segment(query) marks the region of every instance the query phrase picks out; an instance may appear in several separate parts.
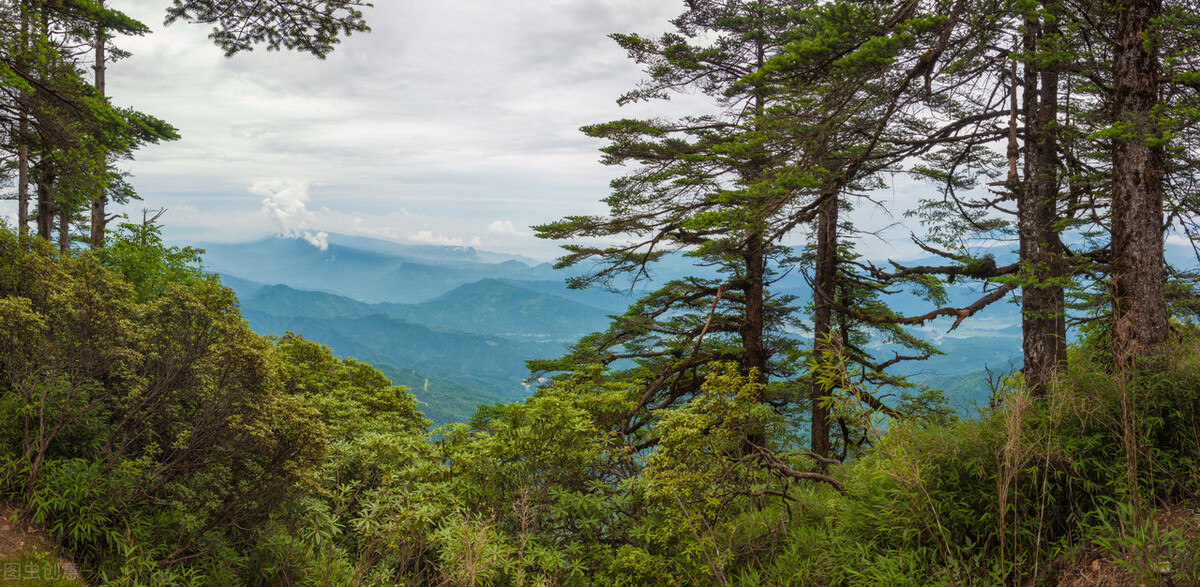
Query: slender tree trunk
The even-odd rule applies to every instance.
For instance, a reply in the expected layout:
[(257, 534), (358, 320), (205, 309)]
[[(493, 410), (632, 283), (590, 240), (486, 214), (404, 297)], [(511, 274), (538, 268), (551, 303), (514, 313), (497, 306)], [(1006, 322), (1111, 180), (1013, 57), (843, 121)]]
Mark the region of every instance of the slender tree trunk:
[[(811, 451), (820, 457), (830, 457), (830, 434), (829, 409), (823, 404), (834, 390), (828, 381), (821, 381), (830, 375), (827, 369), (838, 351), (833, 340), (836, 335), (833, 328), (832, 311), (837, 293), (837, 244), (838, 200), (836, 192), (824, 195), (827, 199), (821, 206), (818, 219), (816, 258), (816, 271), (814, 283), (814, 358), (817, 368), (813, 375), (811, 438)], [(818, 469), (823, 467), (818, 460)]]
[(58, 209), (58, 243), (60, 251), (64, 254), (68, 253), (70, 249), (70, 213), (64, 208)]
[(1162, 0), (1122, 0), (1117, 8), (1113, 69), (1115, 122), (1128, 128), (1113, 144), (1112, 306), (1114, 323), (1114, 354), (1119, 360), (1155, 353), (1156, 346), (1168, 339), (1169, 330), (1164, 288), (1166, 283), (1163, 248), (1163, 201), (1164, 155), (1162, 146), (1152, 146), (1148, 140), (1160, 135), (1151, 114), (1158, 102), (1157, 80), (1160, 70), (1156, 40), (1151, 29), (1153, 21), (1162, 14)]
[(764, 246), (761, 233), (756, 231), (749, 238), (747, 253), (744, 257), (747, 270), (747, 283), (743, 291), (745, 298), (745, 315), (740, 330), (746, 371), (757, 369), (759, 378), (765, 379), (767, 356), (764, 344), (765, 316), (765, 259)]
[[(21, 235), (28, 234), (29, 212), (29, 151), (28, 147), (29, 125), (27, 107), (25, 100), (26, 96), (22, 93), (19, 107), (18, 144), (18, 230)], [(20, 5), (21, 38), (19, 44), (23, 53), (28, 52), (29, 34), (29, 16), (23, 1)], [(20, 59), (27, 62), (27, 57), (23, 54)]]
[[(1018, 227), (1024, 282), (1022, 289), (1022, 319), (1025, 380), (1033, 394), (1044, 395), (1047, 385), (1066, 360), (1065, 298), (1064, 287), (1067, 276), (1063, 245), (1057, 228), (1059, 191), (1058, 170), (1058, 130), (1057, 125), (1059, 77), (1054, 67), (1031, 57), (1026, 66), (1023, 100), (1026, 125), (1025, 146), (1025, 177), (1018, 194)], [(1046, 19), (1045, 28), (1036, 16), (1026, 17), (1025, 49), (1027, 56), (1055, 50), (1058, 31), (1051, 18)], [(1042, 6), (1047, 13), (1053, 15), (1057, 6), (1055, 2), (1047, 2)]]
[(18, 228), (20, 235), (28, 234), (29, 212), (29, 152), (26, 140), (28, 129), (28, 122), (26, 114), (22, 111), (19, 125), (20, 143), (18, 149)]
[[(93, 249), (103, 248), (107, 218), (106, 205), (107, 201), (103, 180), (97, 186), (98, 194), (91, 200), (90, 229), (89, 245)], [(105, 97), (106, 49), (106, 41), (104, 28), (98, 26), (94, 45), (95, 59), (95, 87), (101, 97)], [(99, 4), (103, 7), (104, 1), (100, 0)]]
[[(765, 308), (766, 244), (762, 222), (756, 210), (754, 217), (755, 223), (747, 238), (745, 256), (747, 285), (743, 288), (744, 302), (744, 317), (739, 329), (743, 348), (744, 367), (748, 372), (753, 371), (757, 380), (765, 384), (767, 380), (767, 354), (764, 343), (766, 323)], [(760, 425), (748, 431), (746, 439), (749, 446), (744, 447), (747, 453), (752, 454), (755, 446), (767, 446), (765, 429)], [(765, 113), (765, 102), (762, 92), (757, 92), (754, 99), (755, 125)], [(760, 38), (756, 48), (756, 68), (760, 70), (765, 62), (765, 48)], [(748, 176), (759, 178), (766, 163), (757, 159), (753, 159)], [(761, 401), (765, 398), (761, 396), (753, 399)]]
[[(744, 298), (744, 317), (739, 329), (743, 351), (743, 367), (747, 373), (753, 372), (756, 380), (763, 383), (767, 381), (766, 365), (767, 355), (764, 344), (765, 318), (765, 246), (761, 232), (756, 229), (748, 238), (747, 251), (743, 258), (746, 265), (746, 276), (747, 282), (742, 291)], [(760, 426), (746, 431), (745, 454), (754, 454), (756, 447), (766, 446), (765, 429)], [(755, 401), (762, 401), (764, 397), (754, 397)]]
[(40, 174), (37, 184), (37, 236), (49, 242), (53, 228), (56, 212), (52, 189), (54, 178), (51, 174)]

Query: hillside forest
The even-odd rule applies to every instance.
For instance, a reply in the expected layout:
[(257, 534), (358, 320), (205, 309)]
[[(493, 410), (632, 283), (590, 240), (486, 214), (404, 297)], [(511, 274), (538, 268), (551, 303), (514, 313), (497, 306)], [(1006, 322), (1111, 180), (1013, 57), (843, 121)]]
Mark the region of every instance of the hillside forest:
[[(663, 36), (610, 35), (645, 76), (620, 104), (702, 95), (708, 108), (667, 118), (600, 121), (581, 130), (602, 143), (601, 163), (622, 167), (600, 214), (570, 216), (533, 227), (540, 237), (563, 243), (557, 268), (586, 312), (558, 292), (540, 269), (503, 263), (527, 282), (498, 273), (453, 296), (413, 305), (368, 302), (221, 277), (205, 268), (201, 249), (165, 243), (157, 219), (117, 217), (112, 206), (137, 198), (120, 165), (144, 145), (181, 139), (169, 122), (115, 104), (103, 82), (123, 38), (149, 29), (99, 0), (0, 0), (0, 171), (18, 216), (0, 231), (0, 498), (59, 545), (54, 552), (24, 551), (2, 560), (23, 569), (69, 559), (82, 575), (51, 584), (182, 585), (913, 585), (1200, 584), (1200, 327), (1196, 322), (1197, 274), (1165, 259), (1167, 239), (1190, 241), (1200, 210), (1200, 7), (1187, 0), (688, 0)], [(166, 21), (208, 25), (216, 47), (230, 57), (257, 47), (326, 56), (346, 35), (367, 33), (371, 5), (354, 0), (163, 0)], [(990, 374), (985, 400), (969, 412), (953, 409), (938, 386), (910, 375), (941, 352), (918, 328), (963, 329), (991, 308), (1019, 305), (1020, 368)], [(928, 256), (920, 263), (872, 260), (855, 220), (898, 175), (921, 187), (920, 206), (891, 212)], [(427, 393), (435, 351), (529, 387), (524, 395), (460, 395), (485, 385), (468, 373), (440, 388), (451, 407), (416, 400), (421, 377)], [(378, 369), (369, 363), (415, 336), (427, 352)], [(518, 340), (528, 320), (541, 320), (570, 345)], [(365, 356), (346, 358), (305, 337), (305, 328), (339, 339)], [(387, 268), (401, 290), (423, 266), (397, 262)], [(484, 297), (522, 312), (491, 315), (469, 304)], [(281, 308), (303, 308), (311, 321), (294, 333)], [(463, 339), (453, 328), (473, 328), (493, 338)]]

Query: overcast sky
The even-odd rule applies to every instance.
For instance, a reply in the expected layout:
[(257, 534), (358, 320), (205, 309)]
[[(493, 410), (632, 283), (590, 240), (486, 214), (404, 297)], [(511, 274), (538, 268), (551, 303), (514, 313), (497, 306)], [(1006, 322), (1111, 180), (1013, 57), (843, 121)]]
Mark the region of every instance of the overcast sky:
[[(125, 165), (142, 200), (121, 210), (138, 219), (143, 208), (168, 210), (161, 220), (168, 239), (237, 243), (279, 233), (321, 244), (321, 232), (355, 234), (402, 242), (470, 246), (548, 260), (558, 255), (558, 244), (534, 238), (529, 227), (573, 214), (604, 213), (609, 181), (623, 170), (599, 164), (601, 141), (584, 137), (579, 126), (621, 118), (676, 117), (704, 108), (701, 96), (681, 96), (670, 101), (618, 107), (615, 100), (644, 77), (641, 71), (607, 35), (617, 32), (656, 35), (672, 28), (668, 21), (684, 10), (683, 0), (379, 0), (365, 13), (373, 32), (349, 37), (324, 62), (307, 55), (259, 50), (227, 59), (207, 38), (207, 26), (161, 23), (168, 0), (109, 0), (109, 4), (152, 27), (151, 35), (116, 40), (133, 55), (109, 67), (107, 90), (114, 104), (137, 108), (174, 124), (183, 136), (180, 141), (144, 147)], [(901, 226), (859, 248), (874, 258), (910, 258), (918, 254)], [(875, 197), (898, 215), (930, 188), (895, 178), (895, 186)], [(897, 222), (885, 208), (856, 210), (858, 226), (875, 229)], [(15, 202), (0, 202), (0, 214), (15, 217)]]
[(134, 56), (110, 67), (107, 88), (113, 102), (151, 113), (179, 127), (181, 141), (142, 148), (127, 166), (143, 199), (127, 209), (137, 217), (142, 207), (169, 209), (162, 220), (169, 238), (208, 241), (243, 241), (278, 233), (317, 238), (321, 231), (357, 234), (415, 243), (467, 245), (547, 259), (557, 256), (556, 245), (533, 238), (529, 226), (577, 213), (602, 212), (609, 181), (621, 171), (598, 164), (600, 142), (581, 135), (579, 126), (619, 118), (665, 114), (684, 106), (679, 102), (619, 108), (615, 99), (642, 79), (640, 70), (607, 35), (616, 32), (661, 33), (684, 7), (682, 0), (378, 0), (366, 15), (373, 32), (347, 38), (326, 61), (303, 55), (259, 50), (228, 59), (205, 38), (209, 30), (201, 25), (162, 25), (165, 0), (112, 0), (109, 4), (152, 26), (153, 34), (117, 41)]
[[(623, 172), (598, 163), (602, 141), (583, 136), (578, 127), (621, 118), (675, 117), (704, 111), (707, 102), (701, 96), (677, 96), (670, 101), (618, 107), (615, 100), (642, 80), (643, 73), (607, 35), (619, 32), (655, 36), (671, 28), (669, 21), (685, 9), (683, 0), (380, 0), (365, 13), (373, 32), (349, 37), (324, 61), (306, 55), (259, 50), (227, 59), (207, 38), (209, 27), (181, 23), (162, 25), (166, 0), (109, 0), (108, 4), (151, 26), (152, 34), (115, 41), (133, 55), (110, 66), (106, 89), (114, 104), (136, 108), (175, 124), (182, 140), (142, 148), (124, 165), (143, 200), (117, 210), (139, 220), (143, 208), (168, 210), (161, 220), (167, 238), (177, 241), (240, 242), (280, 233), (322, 245), (322, 232), (354, 234), (410, 243), (461, 245), (549, 260), (559, 255), (559, 243), (535, 239), (529, 227), (574, 214), (604, 213), (609, 181)], [(910, 257), (914, 251), (903, 229), (864, 244), (872, 257)], [(894, 210), (907, 209), (919, 191), (901, 185), (879, 198)], [(885, 209), (856, 211), (858, 225), (876, 229), (896, 221)], [(15, 202), (2, 201), (0, 214), (15, 221)]]

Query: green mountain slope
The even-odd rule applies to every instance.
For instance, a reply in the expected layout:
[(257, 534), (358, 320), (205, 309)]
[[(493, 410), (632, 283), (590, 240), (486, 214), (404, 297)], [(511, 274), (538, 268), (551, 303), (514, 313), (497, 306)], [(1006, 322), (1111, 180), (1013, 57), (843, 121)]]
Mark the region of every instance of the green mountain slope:
[(500, 403), (511, 401), (495, 394), (485, 392), (441, 378), (428, 376), (414, 369), (400, 369), (387, 364), (379, 363), (373, 365), (391, 380), (393, 384), (407, 387), (418, 400), (418, 409), (431, 420), (434, 427), (454, 422), (466, 422), (480, 405)]
[(295, 289), (285, 285), (262, 286), (254, 295), (240, 297), (243, 310), (254, 311), (273, 316), (284, 317), (327, 318), (346, 318), (388, 313), (381, 304), (369, 304), (357, 301), (350, 298), (330, 293)]
[(459, 287), (431, 301), (410, 306), (392, 306), (388, 313), (411, 322), (433, 325), (460, 331), (536, 339), (572, 341), (585, 334), (603, 329), (609, 323), (605, 311), (555, 296), (531, 291), (508, 282), (492, 279), (486, 279)]
[(381, 315), (343, 318), (317, 318), (272, 316), (258, 311), (243, 309), (243, 315), (255, 332), (275, 334), (294, 332), (310, 340), (327, 345), (338, 355), (351, 356), (376, 365), (390, 365), (399, 370), (408, 369), (426, 373), (436, 373), (439, 382), (465, 387), (496, 396), (505, 402), (525, 398), (526, 392), (522, 383), (528, 373), (524, 365), (527, 359), (552, 356), (562, 351), (562, 345), (553, 343), (536, 344), (514, 341), (495, 337), (437, 330)]

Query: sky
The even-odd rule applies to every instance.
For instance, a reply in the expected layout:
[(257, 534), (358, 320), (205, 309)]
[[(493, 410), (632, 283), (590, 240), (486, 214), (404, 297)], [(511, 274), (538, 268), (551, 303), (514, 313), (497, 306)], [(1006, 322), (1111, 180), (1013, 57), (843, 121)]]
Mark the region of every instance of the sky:
[(235, 243), (279, 233), (322, 245), (322, 232), (354, 234), (410, 243), (464, 245), (547, 260), (556, 256), (558, 244), (534, 238), (530, 226), (574, 214), (603, 212), (609, 182), (622, 171), (599, 164), (601, 142), (582, 135), (579, 126), (620, 118), (668, 115), (686, 107), (690, 98), (620, 108), (615, 100), (642, 78), (640, 70), (607, 35), (615, 32), (662, 33), (684, 8), (682, 0), (379, 0), (365, 14), (373, 32), (350, 36), (324, 61), (308, 55), (260, 50), (227, 58), (208, 41), (205, 25), (162, 24), (165, 0), (113, 0), (108, 4), (150, 25), (153, 34), (116, 41), (133, 55), (109, 67), (107, 86), (111, 101), (158, 116), (179, 128), (181, 141), (143, 147), (126, 166), (142, 199), (123, 210), (138, 219), (143, 208), (168, 210), (160, 220), (169, 239)]
[[(150, 25), (152, 34), (115, 41), (132, 56), (109, 66), (106, 88), (114, 104), (136, 108), (176, 125), (182, 140), (144, 147), (123, 164), (142, 200), (118, 210), (140, 220), (143, 209), (167, 209), (160, 221), (169, 240), (195, 242), (244, 242), (276, 234), (303, 239), (321, 248), (328, 233), (352, 234), (408, 243), (467, 246), (547, 260), (558, 256), (560, 243), (535, 238), (530, 226), (577, 214), (603, 214), (609, 182), (624, 170), (599, 163), (601, 141), (583, 136), (578, 127), (621, 118), (675, 117), (704, 111), (707, 102), (700, 96), (675, 96), (673, 100), (617, 106), (617, 97), (635, 87), (644, 74), (607, 35), (634, 32), (652, 37), (672, 28), (669, 21), (685, 9), (683, 0), (377, 0), (365, 13), (373, 32), (348, 36), (325, 61), (303, 54), (258, 50), (228, 58), (207, 39), (209, 27), (184, 23), (162, 25), (167, 0), (109, 0), (108, 5)], [(874, 195), (883, 206), (856, 210), (856, 224), (873, 231), (895, 224), (928, 188), (896, 177), (891, 187)], [(911, 259), (922, 254), (908, 239), (909, 228), (900, 225), (859, 247), (871, 258)], [(0, 202), (0, 215), (15, 217), (15, 202)]]
[[(280, 233), (323, 246), (325, 233), (353, 234), (409, 243), (468, 246), (550, 260), (559, 255), (559, 243), (535, 238), (530, 227), (574, 214), (602, 214), (609, 182), (623, 171), (599, 163), (601, 141), (583, 136), (580, 126), (622, 118), (674, 117), (703, 111), (707, 103), (701, 96), (677, 96), (669, 101), (617, 106), (617, 99), (644, 78), (640, 69), (607, 35), (632, 32), (654, 36), (671, 29), (670, 20), (685, 10), (684, 0), (377, 0), (365, 13), (373, 32), (348, 36), (325, 61), (303, 54), (258, 50), (228, 58), (208, 41), (209, 27), (184, 23), (162, 25), (166, 0), (112, 0), (107, 4), (151, 26), (152, 34), (115, 41), (132, 56), (109, 66), (106, 87), (112, 101), (159, 117), (178, 127), (182, 140), (143, 147), (124, 165), (142, 199), (118, 210), (140, 220), (143, 209), (167, 209), (160, 221), (170, 241), (242, 242)], [(882, 240), (883, 257), (900, 251)], [(893, 222), (885, 213), (875, 224)]]

